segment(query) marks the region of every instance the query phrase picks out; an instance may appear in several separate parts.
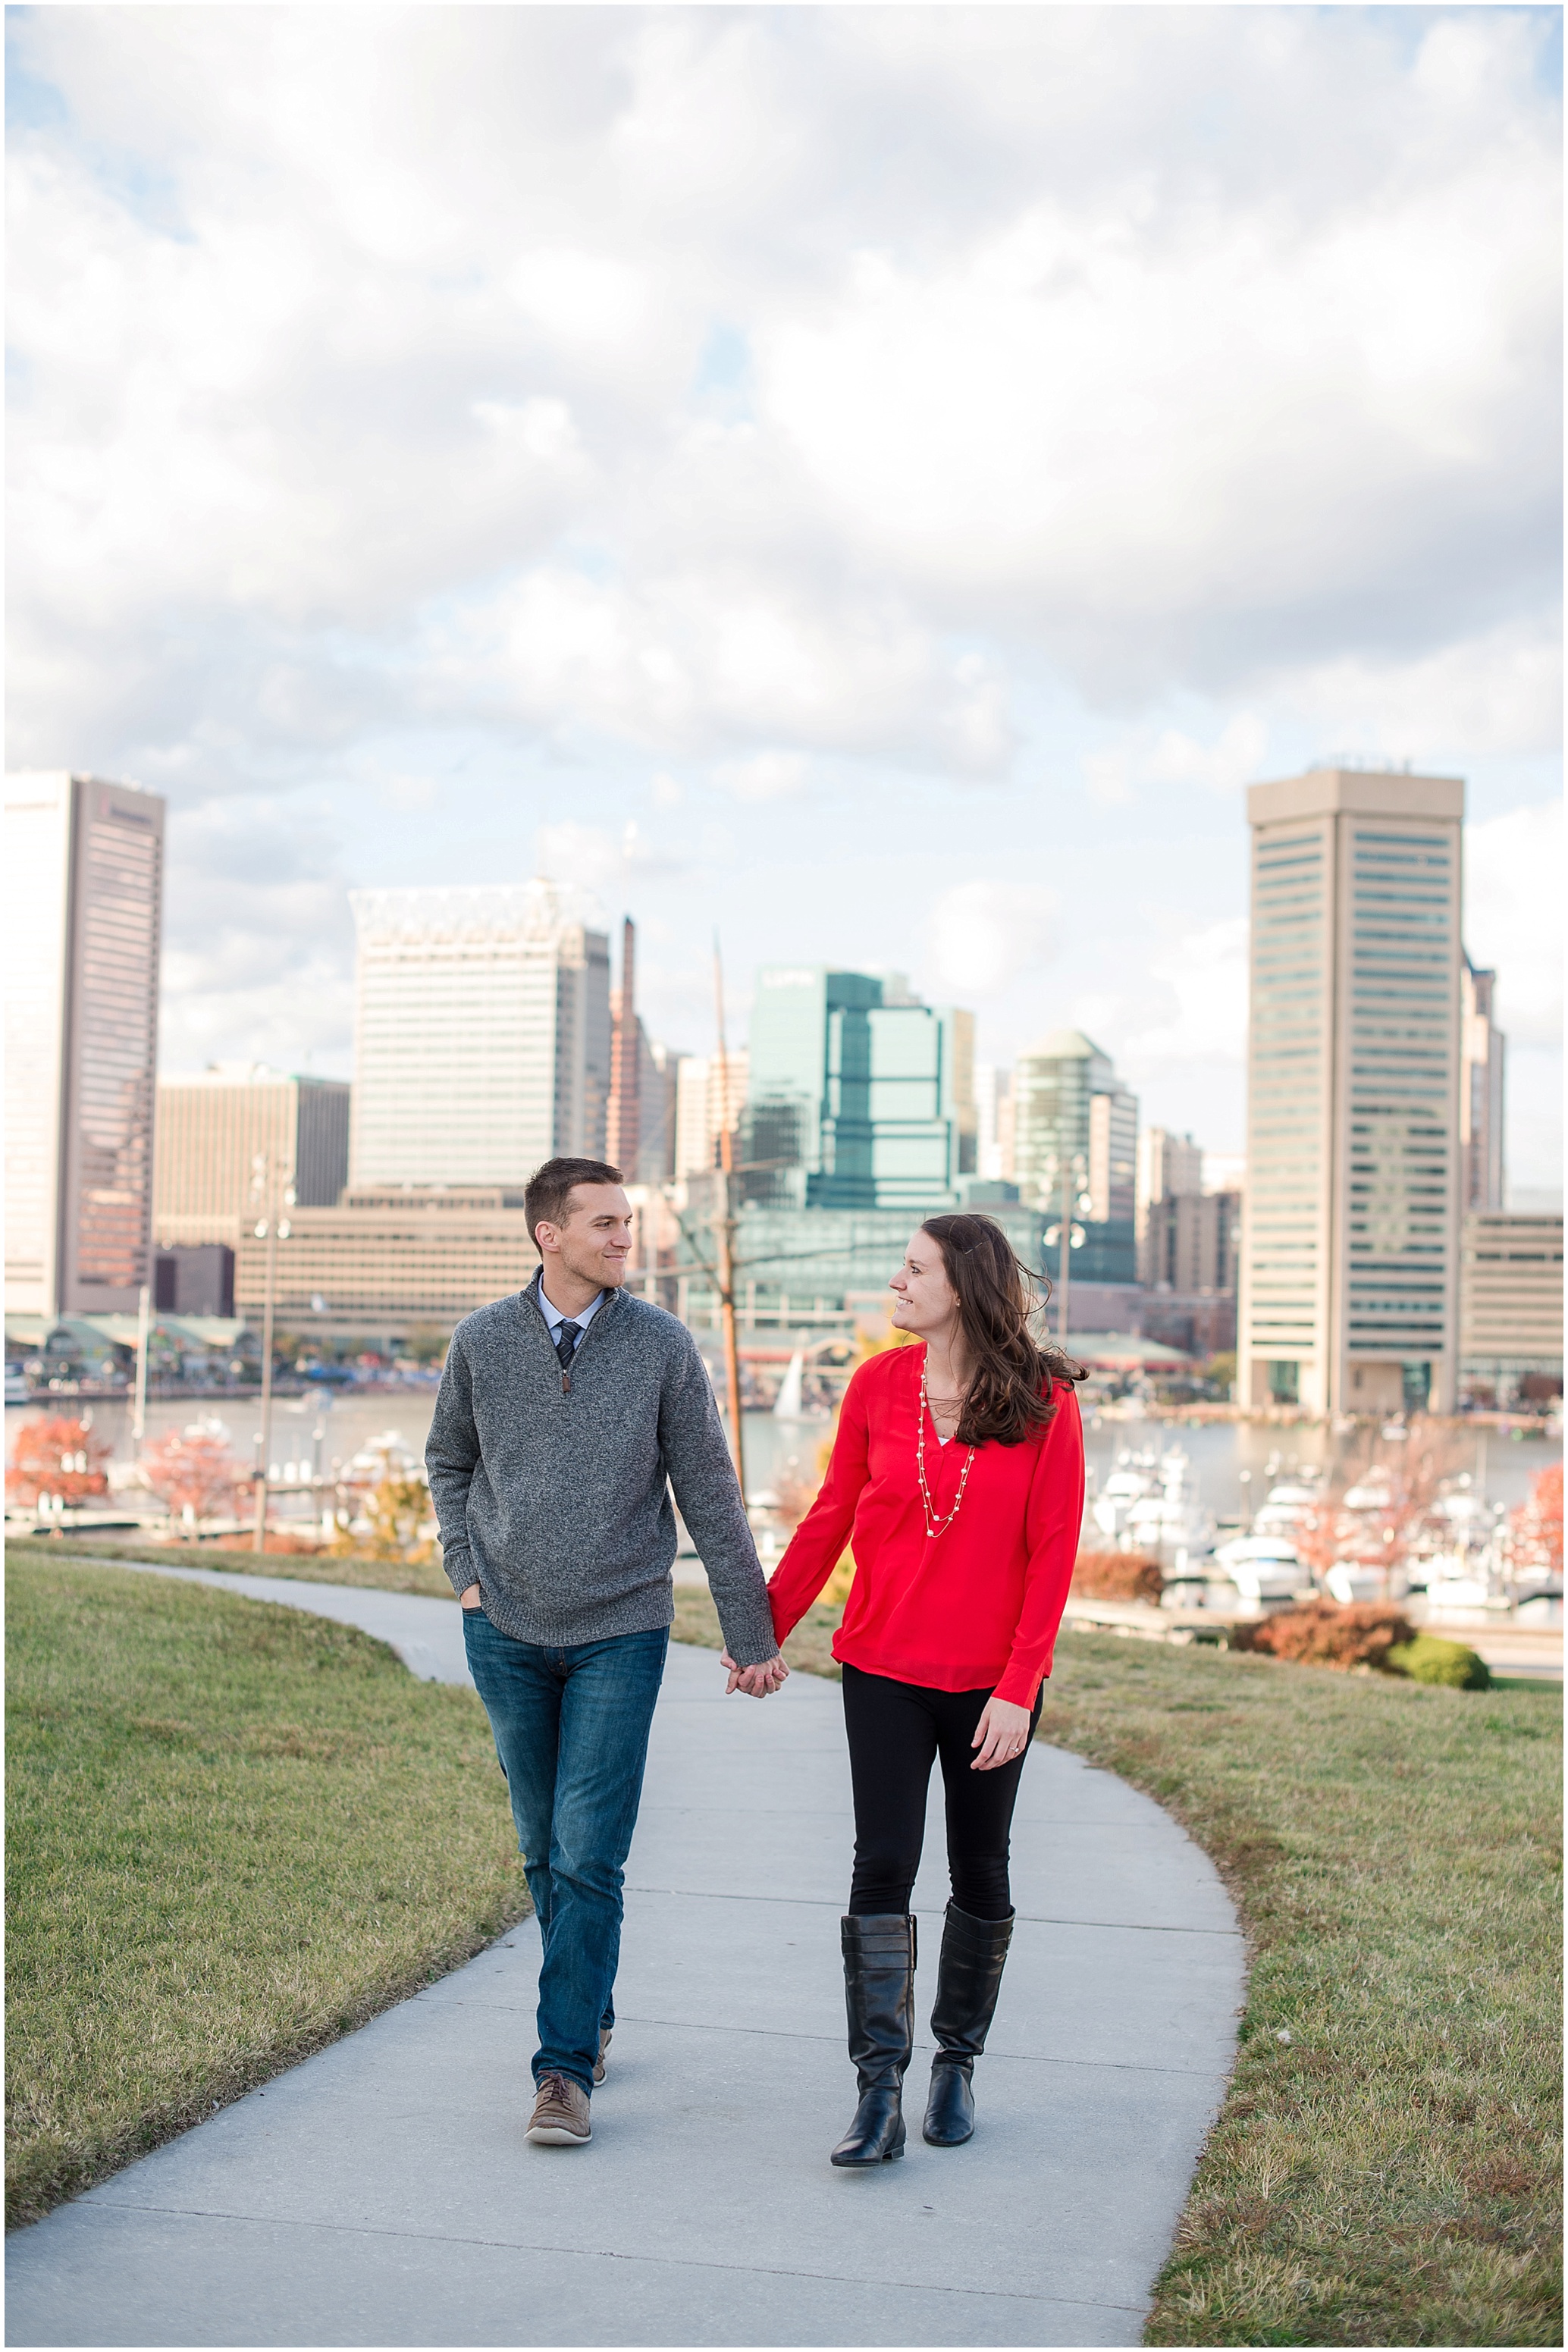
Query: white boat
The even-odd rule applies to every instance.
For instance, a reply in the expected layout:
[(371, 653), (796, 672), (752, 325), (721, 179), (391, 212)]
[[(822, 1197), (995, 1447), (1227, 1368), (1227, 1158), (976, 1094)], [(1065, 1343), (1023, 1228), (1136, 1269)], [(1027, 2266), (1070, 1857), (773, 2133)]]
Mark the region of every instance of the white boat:
[(803, 1381), (805, 1357), (803, 1350), (796, 1349), (792, 1355), (780, 1386), (773, 1410), (774, 1417), (783, 1420), (798, 1420), (803, 1418)]
[(1125, 1526), (1133, 1548), (1168, 1554), (1179, 1551), (1193, 1559), (1212, 1551), (1215, 1531), (1214, 1517), (1201, 1507), (1189, 1456), (1179, 1447), (1172, 1447), (1160, 1458), (1157, 1488), (1131, 1501), (1127, 1509)]
[(1324, 1581), (1331, 1595), (1343, 1604), (1403, 1601), (1409, 1592), (1408, 1580), (1401, 1568), (1384, 1569), (1358, 1560), (1340, 1560), (1331, 1568)]
[(1253, 1534), (1235, 1538), (1219, 1548), (1215, 1556), (1215, 1568), (1234, 1585), (1243, 1599), (1256, 1602), (1290, 1599), (1310, 1580), (1296, 1546), (1279, 1537)]
[(1342, 1499), (1343, 1508), (1353, 1513), (1375, 1514), (1386, 1511), (1392, 1504), (1392, 1494), (1387, 1483), (1374, 1477), (1355, 1484), (1347, 1490)]
[(1090, 1516), (1100, 1534), (1114, 1542), (1128, 1529), (1133, 1507), (1156, 1495), (1155, 1461), (1152, 1453), (1135, 1455), (1124, 1448), (1095, 1499)]

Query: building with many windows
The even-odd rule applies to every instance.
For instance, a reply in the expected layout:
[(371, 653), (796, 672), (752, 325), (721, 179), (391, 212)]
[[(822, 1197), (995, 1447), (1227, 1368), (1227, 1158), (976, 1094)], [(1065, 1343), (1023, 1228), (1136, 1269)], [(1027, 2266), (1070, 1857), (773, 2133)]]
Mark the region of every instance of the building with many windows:
[(1252, 897), (1247, 1207), (1240, 1277), (1238, 1393), (1244, 1403), (1293, 1402), (1316, 1412), (1452, 1409), (1457, 1395), (1460, 1164), (1461, 781), (1334, 768), (1251, 788)]
[(347, 1181), (351, 1089), (347, 1081), (279, 1072), (258, 1064), (216, 1063), (200, 1075), (160, 1080), (158, 1090), (158, 1143), (154, 1192), (154, 1229), (159, 1249), (237, 1244), (241, 1223), (253, 1223), (265, 1205), (258, 1196), (257, 1160), (267, 1161), (264, 1187), (268, 1199), (291, 1184), (300, 1207), (333, 1206)]
[(1498, 1212), (1503, 1209), (1506, 1194), (1504, 1126), (1506, 1039), (1494, 1022), (1496, 971), (1476, 968), (1465, 953), (1461, 968), (1461, 1055), (1460, 1140), (1462, 1159), (1461, 1198), (1465, 1212)]
[[(416, 1325), (447, 1330), (465, 1314), (529, 1283), (540, 1261), (529, 1234), (522, 1191), (496, 1188), (410, 1189), (351, 1188), (335, 1208), (293, 1209), (275, 1249), (275, 1314), (279, 1327), (306, 1338), (403, 1337)], [(241, 1234), (234, 1265), (234, 1305), (238, 1315), (259, 1324), (265, 1298), (268, 1243), (248, 1228)]]
[(1156, 1248), (1150, 1237), (1150, 1211), (1156, 1204), (1203, 1194), (1203, 1153), (1190, 1135), (1179, 1136), (1162, 1127), (1145, 1129), (1137, 1139), (1136, 1224), (1139, 1280), (1148, 1285), (1170, 1278), (1156, 1269), (1156, 1263), (1169, 1247), (1168, 1240)]
[(1053, 1031), (1018, 1059), (1013, 1074), (1014, 1176), (1025, 1204), (1038, 1208), (1051, 1220), (1044, 1237), (1047, 1252), (1059, 1247), (1064, 1183), (1071, 1189), (1074, 1277), (1110, 1283), (1131, 1283), (1136, 1276), (1135, 1224), (1139, 1102), (1118, 1078), (1110, 1058), (1080, 1030)]
[(609, 958), (607, 936), (575, 919), (557, 886), (537, 880), (524, 887), (363, 890), (350, 894), (358, 932), (355, 1066), (350, 1162), (354, 1185), (484, 1185), (521, 1183), (538, 1164), (557, 1154), (605, 1155), (611, 1074)]
[(1464, 1220), (1460, 1286), (1460, 1354), (1463, 1388), (1475, 1403), (1508, 1406), (1562, 1394), (1563, 1354), (1563, 1222), (1562, 1214), (1517, 1212), (1475, 1212)]
[(739, 1127), (747, 1085), (747, 1058), (743, 1048), (723, 1056), (679, 1056), (675, 1068), (675, 1122), (673, 1175), (679, 1180), (707, 1174), (719, 1165), (721, 1137), (728, 1132), (733, 1139)]
[(149, 1280), (165, 803), (134, 786), (61, 771), (8, 774), (5, 787), (5, 919), (6, 1311), (45, 1317), (133, 1312)]
[(841, 1210), (925, 1210), (954, 1199), (959, 1181), (975, 1172), (973, 1014), (929, 1007), (911, 994), (901, 977), (837, 971), (823, 966), (782, 966), (759, 971), (749, 1035), (749, 1069), (740, 1158), (755, 1171), (744, 1180), (748, 1198), (772, 1206)]

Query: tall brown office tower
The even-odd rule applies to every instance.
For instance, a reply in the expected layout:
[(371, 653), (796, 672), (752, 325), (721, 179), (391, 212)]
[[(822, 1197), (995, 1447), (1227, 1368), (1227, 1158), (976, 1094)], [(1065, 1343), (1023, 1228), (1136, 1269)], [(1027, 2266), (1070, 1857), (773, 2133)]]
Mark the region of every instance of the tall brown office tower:
[(6, 939), (6, 1308), (29, 1315), (135, 1312), (142, 1286), (149, 1281), (164, 802), (132, 785), (53, 770), (7, 775), (5, 792)]
[(635, 1006), (635, 925), (628, 916), (623, 925), (621, 987), (612, 997), (612, 1042), (611, 1087), (607, 1116), (606, 1152), (610, 1162), (625, 1170), (629, 1181), (637, 1176), (640, 1140), (639, 1057), (639, 1025)]

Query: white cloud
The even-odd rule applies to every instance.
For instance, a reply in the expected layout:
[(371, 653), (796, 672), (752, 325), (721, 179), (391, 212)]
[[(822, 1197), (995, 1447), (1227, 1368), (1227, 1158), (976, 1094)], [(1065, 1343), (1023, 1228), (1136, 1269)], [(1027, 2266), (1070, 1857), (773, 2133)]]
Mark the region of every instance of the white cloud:
[(806, 790), (810, 781), (810, 763), (797, 754), (764, 751), (745, 761), (722, 763), (714, 771), (717, 781), (742, 801), (759, 802), (798, 797)]
[(1247, 1012), (1247, 920), (1237, 917), (1206, 927), (1182, 939), (1173, 949), (1152, 959), (1147, 969), (1164, 999), (1165, 1012), (1151, 1024), (1128, 1036), (1123, 1050), (1130, 1075), (1142, 1076), (1170, 1062), (1240, 1062), (1245, 1056)]
[(1465, 844), (1465, 941), (1475, 961), (1498, 971), (1498, 1017), (1513, 1047), (1562, 1045), (1564, 882), (1562, 803), (1524, 807), (1467, 827)]
[[(548, 853), (705, 937), (709, 867), (787, 855), (796, 785), (831, 773), (844, 819), (808, 907), (771, 907), (827, 955), (872, 952), (871, 793), (971, 782), (1001, 796), (1117, 719), (1069, 813), (1102, 855), (1107, 1019), (1164, 1053), (1228, 1034), (1205, 966), (1142, 978), (1161, 920), (1119, 888), (1125, 834), (1094, 806), (1221, 794), (1315, 739), (1474, 773), (1481, 758), (1538, 756), (1555, 723), (1558, 117), (1545, 10), (340, 8), (43, 8), (13, 12), (11, 709), (15, 758), (138, 774), (174, 800), (174, 841), (223, 794), (261, 814), (332, 773), (384, 777), (409, 880), (454, 855), (446, 787), (420, 820), (424, 777), (455, 775), (453, 737), (508, 796), (561, 755), (595, 768), (594, 825), (546, 827)], [(250, 909), (179, 854), (171, 884), (171, 1024), (236, 1021), (232, 1049), (290, 1058), (267, 1024), (297, 1018), (302, 1051), (345, 966), (326, 903), (352, 865), (395, 851), (321, 843)], [(1049, 907), (964, 900), (959, 885), (934, 919), (932, 961), (996, 1010)], [(664, 764), (719, 781), (731, 804), (688, 856), (626, 824), (679, 804)], [(247, 998), (222, 935), (261, 942), (275, 919), (279, 972), (307, 974), (290, 1013)], [(1021, 874), (1053, 873), (1055, 795), (1010, 797)], [(1521, 1036), (1545, 1000), (1514, 956)]]
[(1055, 952), (1054, 919), (1058, 903), (1056, 893), (1037, 886), (979, 879), (952, 887), (936, 900), (930, 924), (931, 954), (942, 986), (963, 998), (991, 998), (1026, 972), (1050, 962)]

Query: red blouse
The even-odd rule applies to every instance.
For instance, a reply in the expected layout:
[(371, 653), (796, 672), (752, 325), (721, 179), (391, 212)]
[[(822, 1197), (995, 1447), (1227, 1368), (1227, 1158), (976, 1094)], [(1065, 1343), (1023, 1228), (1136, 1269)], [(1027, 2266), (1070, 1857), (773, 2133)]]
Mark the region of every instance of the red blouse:
[[(1057, 1385), (1057, 1412), (1039, 1435), (1008, 1447), (992, 1441), (975, 1450), (958, 1517), (929, 1538), (916, 1468), (924, 1346), (908, 1345), (874, 1357), (858, 1370), (847, 1387), (826, 1479), (768, 1583), (774, 1628), (781, 1643), (817, 1595), (849, 1540), (857, 1570), (832, 1654), (868, 1673), (949, 1692), (984, 1688), (1027, 1708), (1048, 1672), (1080, 1535), (1084, 1496), (1084, 1447), (1076, 1393), (1069, 1383)], [(925, 1472), (934, 1520), (942, 1524), (953, 1508), (969, 1449), (956, 1439), (942, 1446), (929, 1416), (925, 1423)]]

